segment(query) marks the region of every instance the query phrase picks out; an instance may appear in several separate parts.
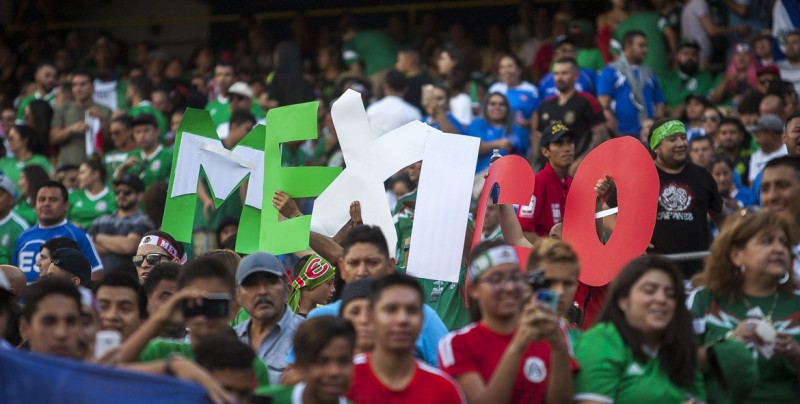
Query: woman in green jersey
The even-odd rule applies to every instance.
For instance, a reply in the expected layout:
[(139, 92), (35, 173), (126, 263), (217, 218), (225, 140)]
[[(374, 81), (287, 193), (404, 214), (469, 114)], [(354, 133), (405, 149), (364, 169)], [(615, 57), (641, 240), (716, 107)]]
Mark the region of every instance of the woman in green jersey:
[(691, 315), (683, 304), (684, 288), (679, 270), (673, 262), (661, 256), (652, 255), (638, 258), (626, 265), (611, 284), (605, 305), (598, 317), (598, 323), (583, 335), (576, 346), (576, 357), (581, 368), (575, 383), (575, 403), (692, 403), (702, 401), (705, 395), (702, 377), (696, 366), (696, 345), (691, 333)]
[[(701, 286), (691, 294), (687, 302), (695, 319), (695, 332), (701, 345), (699, 358), (706, 373), (708, 397), (710, 402), (796, 402), (800, 396), (800, 343), (800, 296), (797, 292), (792, 264), (791, 247), (797, 242), (793, 237), (792, 225), (774, 213), (764, 211), (756, 213), (742, 210), (729, 218), (710, 250), (710, 254), (704, 270), (694, 281)], [(730, 370), (753, 368), (750, 378), (735, 376)], [(745, 388), (749, 378), (752, 382), (750, 388)], [(746, 353), (734, 355), (737, 349)]]

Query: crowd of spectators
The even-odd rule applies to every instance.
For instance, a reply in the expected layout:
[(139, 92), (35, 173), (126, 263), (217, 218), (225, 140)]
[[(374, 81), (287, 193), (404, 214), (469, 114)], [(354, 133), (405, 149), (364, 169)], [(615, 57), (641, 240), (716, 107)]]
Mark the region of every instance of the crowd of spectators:
[[(648, 402), (795, 402), (800, 395), (800, 238), (800, 17), (800, 3), (786, 0), (610, 0), (606, 11), (590, 19), (578, 17), (580, 2), (520, 3), (516, 21), (487, 21), (486, 27), (468, 29), (461, 21), (442, 27), (432, 13), (421, 14), (418, 25), (409, 28), (401, 15), (392, 15), (384, 29), (366, 29), (365, 20), (344, 15), (332, 26), (317, 26), (311, 17), (296, 15), (286, 36), (243, 17), (240, 38), (224, 50), (200, 44), (187, 60), (167, 53), (154, 42), (127, 44), (109, 34), (74, 31), (58, 37), (34, 23), (24, 38), (0, 38), (0, 350), (18, 350), (183, 379), (200, 384), (214, 402), (342, 402)], [(489, 169), (500, 155), (526, 157), (537, 178), (529, 205), (488, 205), (481, 230), (470, 217), (458, 283), (418, 278), (406, 275), (422, 161), (406, 167), (386, 182), (387, 203), (394, 215), (397, 245), (389, 245), (381, 229), (363, 223), (359, 200), (350, 205), (350, 220), (334, 238), (311, 232), (309, 251), (279, 256), (263, 252), (247, 255), (234, 252), (246, 184), (223, 201), (199, 181), (191, 242), (180, 242), (161, 229), (176, 137), (186, 108), (204, 109), (224, 148), (233, 149), (258, 125), (268, 125), (270, 109), (318, 100), (317, 139), (281, 144), (282, 166), (345, 166), (330, 108), (347, 89), (360, 92), (374, 139), (415, 120), (447, 133), (480, 138), (474, 178), (472, 208), (476, 206)], [(659, 183), (655, 228), (645, 255), (628, 263), (610, 284), (599, 287), (580, 283), (581, 263), (575, 248), (560, 238), (572, 179), (586, 156), (607, 140), (626, 136), (637, 140), (652, 156)], [(619, 201), (615, 178), (606, 174), (597, 180), (598, 236), (604, 243), (613, 237)], [(310, 214), (314, 202), (277, 191), (270, 201), (285, 219)], [(520, 262), (516, 246), (531, 248), (527, 261)], [(482, 244), (470, 248), (473, 230), (481, 233)]]

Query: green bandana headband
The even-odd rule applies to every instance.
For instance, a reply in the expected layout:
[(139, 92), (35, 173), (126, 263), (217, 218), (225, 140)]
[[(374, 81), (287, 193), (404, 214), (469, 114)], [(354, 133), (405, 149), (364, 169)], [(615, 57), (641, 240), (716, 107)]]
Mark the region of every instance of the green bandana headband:
[(316, 254), (311, 254), (309, 258), (297, 276), (291, 284), (291, 292), (287, 302), (293, 311), (297, 312), (301, 294), (301, 290), (312, 290), (332, 279), (335, 275), (335, 267), (322, 257)]
[(652, 136), (651, 135), (650, 144), (651, 150), (653, 150), (665, 139), (672, 135), (680, 133), (686, 133), (685, 125), (681, 122), (677, 120), (672, 120), (662, 124), (662, 125), (655, 129)]
[(470, 281), (475, 281), (476, 278), (484, 272), (492, 267), (504, 264), (510, 264), (519, 265), (518, 257), (515, 249), (511, 246), (506, 245), (502, 245), (491, 248), (474, 258), (471, 263), (469, 273), (469, 277)]

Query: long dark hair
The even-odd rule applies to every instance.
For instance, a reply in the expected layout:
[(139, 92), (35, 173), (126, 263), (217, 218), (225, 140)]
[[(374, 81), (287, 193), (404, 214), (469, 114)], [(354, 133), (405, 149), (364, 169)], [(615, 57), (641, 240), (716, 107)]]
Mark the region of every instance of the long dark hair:
[(655, 270), (665, 272), (672, 280), (676, 302), (672, 319), (661, 337), (658, 356), (662, 370), (666, 372), (671, 382), (683, 388), (692, 388), (695, 379), (696, 361), (696, 343), (692, 331), (692, 317), (683, 301), (685, 294), (683, 282), (679, 269), (673, 261), (659, 255), (647, 255), (635, 259), (625, 266), (612, 283), (604, 306), (598, 317), (598, 322), (610, 322), (616, 327), (626, 345), (631, 349), (636, 360), (643, 363), (647, 362), (648, 356), (642, 348), (643, 344), (640, 333), (629, 325), (619, 305), (619, 300), (629, 296), (633, 285), (649, 271)]
[(295, 104), (310, 100), (305, 97), (304, 87), (308, 85), (303, 78), (304, 68), (300, 50), (294, 42), (286, 40), (278, 44), (275, 51), (277, 62), (275, 68), (275, 74), (272, 82), (273, 86), (270, 97), (278, 101), (281, 106), (286, 105)]
[(29, 138), (27, 144), (30, 151), (36, 154), (46, 154), (50, 128), (54, 112), (50, 104), (42, 100), (35, 100), (28, 104), (32, 119), (32, 128), (36, 134), (35, 138)]

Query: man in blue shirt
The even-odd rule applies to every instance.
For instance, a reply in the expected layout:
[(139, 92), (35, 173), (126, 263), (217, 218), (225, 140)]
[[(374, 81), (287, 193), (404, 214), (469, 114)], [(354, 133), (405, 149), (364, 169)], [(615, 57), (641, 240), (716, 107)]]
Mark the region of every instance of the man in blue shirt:
[(66, 237), (75, 241), (92, 266), (92, 278), (96, 279), (102, 275), (103, 266), (93, 244), (85, 232), (66, 220), (66, 214), (69, 208), (67, 189), (58, 181), (48, 181), (38, 191), (35, 202), (35, 210), (38, 224), (24, 231), (17, 240), (14, 253), (10, 264), (18, 266), (25, 274), (29, 284), (39, 278), (39, 268), (35, 266), (42, 245), (47, 241), (56, 237)]
[[(579, 73), (577, 79), (574, 84), (575, 92), (587, 92), (595, 96), (596, 90), (595, 83), (597, 79), (597, 75), (595, 71), (581, 67), (579, 67)], [(564, 36), (557, 39), (554, 45), (554, 55), (553, 60), (554, 62), (561, 59), (568, 58), (577, 59), (577, 53), (578, 49), (573, 40), (568, 37)], [(551, 71), (545, 76), (541, 80), (539, 84), (539, 90), (542, 100), (560, 93), (556, 85), (552, 66)]]
[(618, 135), (638, 136), (640, 132), (642, 123), (648, 118), (655, 118), (664, 116), (665, 111), (663, 94), (658, 84), (655, 74), (649, 67), (642, 65), (647, 53), (647, 40), (643, 32), (636, 30), (632, 30), (627, 32), (623, 38), (623, 53), (619, 60), (611, 63), (602, 70), (598, 79), (598, 100), (603, 108), (606, 120), (611, 128), (615, 128)]
[[(346, 235), (342, 245), (341, 254), (337, 260), (342, 279), (345, 283), (368, 277), (379, 278), (394, 272), (395, 268), (395, 259), (390, 258), (387, 242), (379, 227), (363, 225), (354, 228)], [(426, 304), (423, 308), (423, 319), (422, 330), (415, 343), (415, 356), (434, 366), (438, 366), (437, 351), (438, 341), (448, 333), (447, 328), (434, 310)], [(341, 300), (316, 308), (309, 313), (308, 319), (320, 316), (339, 316), (341, 308)], [(282, 384), (288, 384), (292, 381), (296, 381), (298, 376), (295, 369), (289, 367), (284, 374)], [(287, 356), (287, 362), (291, 364), (295, 362), (294, 349)], [(328, 255), (318, 251), (322, 255)]]

